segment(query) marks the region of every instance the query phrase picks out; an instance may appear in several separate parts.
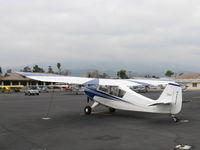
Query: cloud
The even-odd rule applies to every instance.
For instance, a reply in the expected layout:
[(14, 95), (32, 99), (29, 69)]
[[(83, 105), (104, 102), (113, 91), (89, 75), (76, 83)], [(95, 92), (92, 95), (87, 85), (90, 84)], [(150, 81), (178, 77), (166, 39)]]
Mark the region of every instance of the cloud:
[(0, 10), (0, 22), (1, 26), (0, 31), (0, 58), (2, 67), (10, 67), (41, 63), (70, 62), (78, 64), (86, 63), (87, 67), (95, 63), (100, 66), (107, 62), (107, 69), (112, 68), (114, 64), (123, 64), (127, 66), (131, 63), (150, 64), (173, 64), (176, 66), (191, 66), (195, 69), (200, 68), (198, 64), (200, 44), (199, 40), (200, 38), (200, 2), (196, 0), (192, 1), (186, 0), (179, 0), (175, 1), (171, 0), (166, 1), (154, 0), (91, 0), (75, 0), (77, 1), (61, 0), (56, 1), (50, 0), (19, 0), (17, 1), (11, 0), (1, 1)]

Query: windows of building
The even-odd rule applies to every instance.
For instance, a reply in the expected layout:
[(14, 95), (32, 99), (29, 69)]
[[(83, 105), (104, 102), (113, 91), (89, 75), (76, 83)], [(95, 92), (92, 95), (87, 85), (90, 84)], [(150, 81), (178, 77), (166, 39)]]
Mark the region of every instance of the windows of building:
[(197, 83), (192, 83), (192, 87), (197, 87)]

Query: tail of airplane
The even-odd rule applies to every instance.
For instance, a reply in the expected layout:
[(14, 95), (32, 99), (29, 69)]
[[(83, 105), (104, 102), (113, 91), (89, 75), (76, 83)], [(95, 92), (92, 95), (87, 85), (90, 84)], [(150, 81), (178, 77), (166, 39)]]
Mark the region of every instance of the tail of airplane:
[(171, 105), (171, 108), (170, 113), (173, 114), (177, 114), (181, 111), (182, 105), (182, 89), (179, 85), (175, 84), (169, 83), (158, 99), (153, 105)]

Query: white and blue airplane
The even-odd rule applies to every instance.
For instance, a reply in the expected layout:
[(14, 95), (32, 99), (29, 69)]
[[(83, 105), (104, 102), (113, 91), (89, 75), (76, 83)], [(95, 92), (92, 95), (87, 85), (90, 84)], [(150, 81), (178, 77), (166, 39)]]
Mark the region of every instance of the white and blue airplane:
[[(173, 81), (161, 80), (151, 79), (153, 80), (137, 79), (101, 79), (95, 78), (75, 77), (56, 75), (49, 74), (33, 73), (17, 72), (21, 75), (35, 80), (46, 82), (64, 83), (71, 84), (86, 85), (84, 91), (87, 96), (89, 100), (93, 101), (93, 106), (86, 106), (84, 109), (84, 113), (87, 115), (91, 114), (92, 110), (97, 106), (102, 105), (108, 107), (110, 112), (114, 112), (116, 109), (130, 111), (146, 112), (153, 113), (169, 114), (176, 123), (178, 119), (175, 115), (181, 111), (182, 105), (182, 89), (179, 84), (178, 84)], [(166, 87), (158, 99), (154, 100), (137, 93), (129, 87), (139, 86), (141, 85), (147, 86), (150, 85), (157, 86), (161, 85)], [(94, 85), (96, 86), (89, 86)]]

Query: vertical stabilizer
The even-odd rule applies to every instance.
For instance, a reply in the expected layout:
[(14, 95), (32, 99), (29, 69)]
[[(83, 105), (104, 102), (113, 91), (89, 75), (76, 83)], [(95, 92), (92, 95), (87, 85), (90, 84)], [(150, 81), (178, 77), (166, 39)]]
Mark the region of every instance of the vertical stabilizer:
[(172, 114), (176, 114), (180, 112), (182, 107), (182, 88), (179, 86), (181, 85), (169, 83), (157, 101), (157, 104), (167, 104), (171, 105), (171, 108), (170, 113)]

